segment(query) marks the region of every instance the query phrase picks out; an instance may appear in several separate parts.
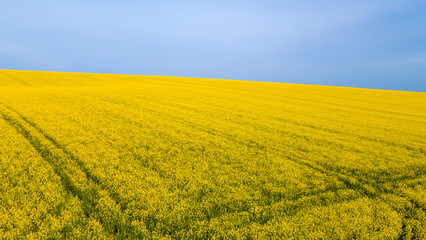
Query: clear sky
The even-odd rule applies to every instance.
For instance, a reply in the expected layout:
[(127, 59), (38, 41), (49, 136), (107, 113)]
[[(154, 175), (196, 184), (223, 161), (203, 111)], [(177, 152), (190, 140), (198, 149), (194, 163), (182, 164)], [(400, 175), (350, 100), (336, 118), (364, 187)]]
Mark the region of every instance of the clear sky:
[(217, 78), (282, 82), (419, 91), (426, 92), (426, 0), (335, 0), (312, 1), (260, 0), (256, 1), (244, 0), (195, 0), (191, 1), (179, 0), (144, 1), (82, 0), (0, 0), (0, 69), (10, 69), (110, 73)]

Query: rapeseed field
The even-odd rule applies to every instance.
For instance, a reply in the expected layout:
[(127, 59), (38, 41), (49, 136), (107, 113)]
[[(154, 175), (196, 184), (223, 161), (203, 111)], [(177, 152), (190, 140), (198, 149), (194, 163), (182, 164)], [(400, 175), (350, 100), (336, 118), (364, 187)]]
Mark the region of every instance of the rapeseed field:
[(426, 239), (426, 93), (259, 82), (170, 77), (71, 73), (0, 70), (0, 239), (296, 239)]

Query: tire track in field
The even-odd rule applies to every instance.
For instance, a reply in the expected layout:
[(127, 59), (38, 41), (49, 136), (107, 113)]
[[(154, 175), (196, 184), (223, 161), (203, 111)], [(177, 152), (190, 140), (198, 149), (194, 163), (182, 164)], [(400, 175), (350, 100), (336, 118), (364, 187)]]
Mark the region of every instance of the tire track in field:
[(20, 83), (21, 83), (25, 85), (30, 86), (32, 85), (19, 78), (11, 75), (12, 74), (7, 73), (4, 71), (0, 71), (0, 73), (6, 76), (19, 82)]
[[(394, 179), (390, 179), (382, 183), (375, 182), (374, 178), (366, 176), (360, 173), (337, 167), (330, 166), (326, 164), (313, 163), (308, 161), (304, 161), (294, 156), (287, 156), (284, 158), (301, 165), (307, 167), (328, 176), (334, 177), (345, 185), (349, 189), (354, 190), (362, 196), (368, 197), (374, 199), (378, 199), (386, 203), (387, 202), (391, 208), (398, 212), (398, 209), (387, 201), (381, 194), (388, 194), (404, 198), (410, 202), (413, 208), (425, 212), (425, 207), (417, 200), (411, 197), (406, 196), (400, 192), (396, 192), (392, 189), (385, 188), (383, 184), (394, 181)], [(154, 114), (160, 117), (166, 117), (182, 123), (187, 126), (205, 132), (214, 136), (221, 136), (237, 143), (245, 145), (250, 148), (254, 147), (260, 150), (265, 150), (261, 143), (254, 141), (246, 142), (230, 134), (183, 119), (166, 113), (145, 108), (145, 110)], [(402, 213), (403, 222), (408, 221), (412, 218), (410, 213)], [(419, 175), (424, 174), (424, 169), (416, 169), (414, 178), (417, 178)], [(273, 150), (273, 152), (279, 153), (283, 151), (275, 147), (268, 147)], [(282, 197), (280, 196), (276, 199), (272, 199), (271, 204), (281, 201)], [(259, 219), (258, 223), (266, 223), (268, 218), (263, 219)], [(290, 210), (290, 214), (294, 214), (302, 209), (300, 208), (297, 210)], [(362, 139), (377, 142), (377, 139), (366, 138)], [(344, 132), (336, 131), (330, 131), (336, 134), (344, 134)], [(122, 105), (113, 101), (103, 100), (118, 105)], [(340, 199), (346, 201), (353, 200), (359, 197), (355, 197), (354, 199)], [(401, 231), (403, 234), (405, 226), (404, 225)], [(266, 195), (270, 196), (270, 192), (266, 192)], [(337, 192), (337, 190), (332, 190), (329, 192)], [(414, 150), (407, 147), (405, 148), (408, 150)], [(384, 141), (378, 141), (384, 144)], [(327, 205), (333, 203), (325, 203)], [(299, 207), (296, 203), (295, 207)], [(392, 145), (398, 146), (394, 143)]]
[[(362, 173), (356, 173), (352, 171), (352, 174), (347, 175), (350, 171), (344, 171), (344, 169), (336, 168), (323, 164), (316, 164), (298, 159), (298, 158), (286, 156), (287, 159), (327, 175), (332, 175), (345, 184), (348, 188), (353, 189), (366, 196), (377, 198), (382, 193), (391, 194), (406, 198), (416, 206), (423, 210), (425, 209), (414, 199), (412, 199), (387, 189), (381, 185), (387, 182), (379, 183), (375, 183), (375, 180), (370, 178), (361, 178)], [(158, 116), (167, 117), (181, 122), (188, 126), (210, 134), (215, 136), (220, 135), (235, 142), (246, 145), (249, 147), (255, 147), (262, 150), (262, 144), (252, 141), (249, 144), (243, 141), (230, 134), (189, 121), (182, 118), (178, 118), (170, 114), (150, 109), (144, 109)], [(383, 143), (396, 147), (404, 148), (408, 150), (414, 151), (418, 150), (408, 146), (399, 144), (381, 139), (374, 139), (362, 136), (354, 135), (354, 136), (364, 140)], [(337, 134), (345, 134), (344, 132), (332, 129), (324, 129), (320, 127), (313, 126), (306, 124), (301, 124), (296, 122), (292, 122), (293, 124), (320, 130)], [(413, 179), (418, 178), (423, 173), (424, 175), (424, 169), (415, 169), (415, 175)], [(341, 144), (333, 142), (325, 141), (331, 144), (340, 146)], [(110, 100), (103, 100), (114, 104), (121, 105)], [(276, 152), (281, 152), (281, 149), (272, 147)], [(305, 136), (299, 135), (292, 133), (294, 136), (307, 138)], [(312, 138), (316, 141), (320, 139)], [(394, 181), (394, 179), (390, 179), (390, 181)]]
[[(387, 115), (399, 115), (397, 118), (407, 120), (414, 121), (422, 123), (425, 123), (422, 115), (408, 113), (404, 113), (386, 110), (358, 106), (354, 105), (342, 104), (330, 101), (324, 101), (318, 100), (311, 98), (305, 98), (294, 96), (289, 96), (281, 94), (274, 94), (272, 95), (268, 94), (269, 100), (273, 100), (280, 101), (284, 99), (293, 100), (300, 102), (303, 102), (313, 104), (331, 105), (334, 109), (336, 106), (344, 108), (348, 112), (353, 112), (347, 109), (349, 108), (354, 109), (358, 109), (362, 110), (367, 111), (369, 115), (374, 115), (378, 117), (392, 118)], [(235, 92), (239, 92), (240, 94), (245, 96), (249, 94), (258, 98), (264, 98), (264, 94), (257, 93), (252, 90), (247, 90), (236, 88), (232, 88), (233, 94), (239, 95)], [(229, 90), (222, 87), (217, 87), (209, 86), (212, 88), (223, 90)], [(415, 120), (411, 119), (401, 118), (401, 116), (407, 116), (416, 118)], [(196, 96), (205, 93), (203, 92), (195, 92)], [(319, 94), (319, 96), (326, 96), (328, 95)], [(382, 115), (377, 113), (381, 113), (388, 114), (386, 115)], [(332, 97), (331, 95), (327, 97)], [(355, 112), (357, 114), (359, 112)]]
[[(349, 188), (337, 188), (333, 189), (333, 187), (329, 188), (326, 190), (321, 190), (307, 193), (307, 194), (300, 193), (298, 196), (289, 196), (278, 194), (273, 193), (261, 187), (257, 190), (259, 190), (263, 193), (271, 197), (271, 199), (276, 199), (276, 201), (266, 201), (270, 203), (268, 205), (272, 204), (278, 201), (282, 198), (288, 200), (294, 201), (299, 199), (302, 197), (308, 197), (313, 196), (319, 194), (330, 192), (336, 192), (340, 190), (347, 189)], [(153, 172), (161, 178), (166, 179), (171, 179), (175, 181), (178, 180), (174, 176), (169, 174), (162, 169), (150, 164), (143, 160), (142, 156), (141, 156), (131, 149), (127, 149), (134, 159), (141, 163), (144, 168)], [(201, 127), (200, 128), (196, 128), (196, 126), (191, 126), (187, 124), (186, 125), (196, 129), (206, 132), (211, 135), (219, 136), (222, 134), (216, 134), (212, 131)], [(252, 145), (248, 145), (244, 142), (240, 140), (238, 143), (252, 147)], [(121, 120), (126, 120), (118, 115), (114, 117)], [(98, 133), (107, 138), (108, 136), (102, 133)], [(248, 185), (246, 186), (254, 188), (252, 187), (254, 186)], [(181, 119), (177, 119), (180, 121), (185, 121)], [(224, 138), (227, 139), (232, 135), (228, 135), (228, 138)], [(244, 173), (248, 171), (242, 170)], [(155, 115), (160, 116), (160, 113)], [(300, 163), (296, 163), (300, 165)], [(350, 200), (352, 199), (347, 199)]]
[[(335, 177), (345, 184), (349, 189), (353, 189), (362, 195), (372, 198), (377, 198), (386, 202), (385, 197), (381, 194), (390, 194), (402, 197), (410, 201), (416, 209), (424, 210), (424, 207), (414, 199), (399, 192), (397, 188), (393, 187), (389, 189), (384, 184), (393, 182), (398, 180), (394, 178), (380, 179), (375, 178), (377, 173), (360, 172), (355, 169), (333, 166), (326, 163), (308, 161), (300, 159), (300, 155), (289, 156), (285, 155), (284, 158), (302, 165), (321, 173)], [(249, 147), (260, 148), (265, 151), (265, 146), (255, 141), (241, 141), (241, 139), (229, 137), (226, 132), (222, 131), (175, 116), (156, 111), (152, 111), (157, 116), (162, 117), (166, 116), (174, 121), (178, 121), (191, 128), (198, 129), (209, 134), (223, 137), (232, 141), (247, 145)], [(353, 113), (356, 109), (377, 117), (393, 119), (395, 118), (422, 123), (414, 119), (407, 119), (407, 117), (420, 117), (417, 115), (408, 114), (374, 109), (356, 106), (351, 106), (343, 104), (335, 104), (328, 102), (320, 101), (316, 101), (317, 104), (326, 105), (331, 105), (331, 108), (336, 108), (347, 107), (352, 108), (348, 112)], [(353, 134), (356, 137), (360, 138), (361, 140), (368, 141), (400, 148), (404, 148), (409, 151), (419, 152), (424, 155), (424, 150), (420, 148), (398, 143), (381, 138), (376, 138), (365, 136), (360, 136)], [(307, 123), (293, 122), (298, 127), (305, 127), (338, 135), (343, 134), (348, 134), (343, 131), (332, 129), (323, 128), (322, 126), (314, 126)], [(424, 168), (419, 167), (412, 170), (415, 170), (414, 176), (401, 176), (401, 178), (411, 178), (415, 179), (424, 174)], [(278, 155), (284, 151), (278, 148), (273, 148), (267, 147)], [(298, 101), (312, 102), (311, 99), (305, 99), (297, 98)], [(304, 149), (299, 149), (304, 155)], [(272, 128), (273, 132), (278, 130)], [(410, 218), (408, 215), (403, 218)], [(337, 142), (333, 145), (339, 145)], [(275, 119), (279, 121), (282, 119)], [(150, 109), (146, 111), (151, 111)], [(388, 116), (390, 114), (393, 116)]]
[[(390, 118), (390, 117), (383, 115), (377, 114), (380, 113), (391, 115), (398, 115), (398, 118), (407, 120), (404, 116), (408, 116), (418, 118), (413, 121), (421, 121), (421, 123), (425, 123), (423, 119), (424, 116), (408, 113), (404, 113), (386, 110), (365, 107), (338, 103), (333, 103), (326, 101), (317, 100), (312, 98), (307, 98), (299, 97), (292, 95), (291, 96), (280, 94), (272, 94), (268, 93), (269, 100), (273, 100), (280, 101), (284, 99), (295, 100), (301, 102), (306, 102), (312, 104), (318, 104), (336, 106), (342, 107), (346, 109), (350, 108), (353, 109), (358, 109), (363, 110), (369, 112), (370, 115), (374, 115), (379, 117)], [(251, 90), (247, 90), (232, 88), (233, 94), (239, 95), (237, 92), (241, 95), (245, 95), (249, 94), (258, 98), (264, 98), (264, 94), (260, 94), (255, 92)], [(222, 87), (212, 87), (223, 91), (225, 89)], [(319, 96), (325, 96), (327, 95), (319, 94)]]
[[(287, 156), (286, 154), (285, 158), (300, 165), (307, 167), (328, 176), (332, 176), (347, 186), (348, 189), (352, 189), (364, 196), (375, 198), (381, 198), (381, 194), (385, 193), (405, 198), (418, 208), (424, 211), (424, 206), (415, 199), (408, 197), (404, 195), (385, 188), (382, 185), (388, 182), (379, 183), (375, 183), (375, 180), (370, 177), (366, 176), (361, 173), (357, 173), (353, 171), (346, 171), (345, 169), (317, 163), (317, 164), (307, 161), (301, 160), (294, 156)], [(234, 135), (230, 134), (186, 120), (182, 118), (178, 118), (172, 115), (162, 112), (145, 108), (146, 111), (158, 116), (173, 119), (173, 121), (178, 121), (192, 128), (205, 132), (214, 136), (220, 136), (230, 140), (239, 144), (245, 145), (250, 148), (254, 147), (260, 150), (265, 150), (264, 146), (256, 141), (250, 140), (249, 142), (243, 141)], [(276, 147), (267, 147), (277, 154), (283, 151)], [(425, 173), (421, 169), (417, 169), (413, 178), (417, 178), (419, 174)], [(120, 106), (125, 107), (120, 104), (113, 101), (103, 100)], [(328, 142), (335, 145), (339, 143)], [(303, 149), (298, 149), (303, 152)], [(391, 179), (390, 181), (395, 181)]]
[[(59, 177), (64, 188), (66, 192), (80, 199), (81, 201), (79, 194), (76, 194), (78, 191), (68, 176), (62, 173), (53, 161), (54, 156), (40, 141), (40, 140), (32, 136), (29, 130), (28, 130), (22, 125), (13, 118), (3, 112), (0, 112), (4, 120), (11, 126), (21, 135), (28, 141), (47, 163), (51, 166), (55, 173)], [(87, 218), (89, 215), (83, 207), (84, 212)]]
[[(376, 138), (354, 133), (352, 132), (347, 132), (320, 125), (312, 125), (306, 122), (292, 120), (274, 116), (270, 115), (269, 114), (268, 118), (274, 121), (274, 127), (266, 126), (259, 126), (263, 128), (267, 127), (273, 131), (283, 133), (277, 126), (278, 123), (282, 123), (291, 124), (297, 127), (304, 127), (312, 129), (316, 131), (320, 131), (338, 135), (345, 135), (352, 136), (359, 139), (368, 141), (376, 143), (378, 142), (410, 151), (415, 151), (416, 153), (420, 151), (418, 147), (414, 147), (409, 145), (398, 143), (381, 138), (381, 139)], [(317, 119), (331, 122), (336, 120), (325, 117), (321, 117), (315, 116)], [(314, 116), (300, 113), (287, 112), (290, 114), (295, 114), (303, 116), (312, 118)], [(250, 119), (255, 122), (259, 120), (251, 116)], [(344, 122), (340, 121), (340, 122), (353, 125), (355, 123), (348, 122)], [(213, 106), (221, 110), (219, 106)], [(324, 141), (324, 138), (319, 140)], [(209, 105), (210, 107), (214, 105)], [(282, 112), (281, 110), (278, 111)], [(190, 111), (190, 109), (187, 110)]]
[[(287, 159), (310, 168), (314, 170), (322, 173), (328, 176), (333, 175), (350, 188), (363, 192), (366, 195), (371, 197), (376, 196), (377, 198), (379, 192), (396, 194), (385, 189), (379, 184), (368, 178), (363, 180), (360, 173), (351, 172), (353, 173), (348, 175), (348, 171), (343, 171), (344, 169), (331, 167), (325, 164), (317, 164), (307, 161), (303, 161), (295, 157), (289, 156), (285, 156)], [(260, 150), (264, 150), (264, 145), (252, 140), (248, 142), (242, 140), (231, 134), (211, 128), (180, 118), (162, 112), (149, 109), (145, 109), (159, 116), (164, 116), (181, 122), (188, 126), (210, 134), (215, 136), (220, 135), (237, 143), (245, 145), (248, 147), (254, 147)], [(294, 133), (290, 135), (308, 140), (310, 138), (317, 141), (322, 141), (328, 144), (332, 144), (338, 146), (345, 146), (335, 142), (309, 137)], [(277, 153), (282, 152), (282, 149), (272, 146), (267, 148), (269, 148)], [(422, 169), (417, 169), (415, 172), (415, 179), (419, 175), (423, 173)], [(338, 134), (345, 134), (342, 132), (335, 132)], [(287, 132), (280, 131), (281, 133), (288, 134)], [(298, 150), (304, 152), (303, 148)], [(371, 138), (367, 140), (373, 141)], [(355, 148), (351, 150), (359, 150)], [(373, 189), (369, 188), (373, 186)]]
[[(182, 118), (178, 118), (172, 115), (150, 109), (145, 109), (146, 111), (158, 116), (163, 117), (167, 117), (173, 119), (173, 121), (178, 121), (190, 127), (207, 133), (214, 136), (221, 136), (232, 141), (237, 143), (241, 145), (244, 145), (250, 148), (254, 147), (260, 150), (265, 150), (262, 144), (261, 144), (252, 140), (248, 141), (250, 142), (243, 141), (231, 134), (219, 131), (215, 129), (211, 128), (189, 121)], [(328, 172), (320, 166), (316, 166), (312, 163), (301, 161), (294, 157), (286, 156), (286, 159), (290, 160), (298, 164), (312, 169), (318, 172), (320, 172), (328, 176), (331, 174), (338, 177), (338, 181), (339, 180), (344, 183), (347, 187), (355, 190), (360, 187), (354, 187), (360, 185), (353, 183), (345, 178), (341, 178), (343, 177), (336, 175), (342, 173), (337, 173), (336, 171)], [(273, 150), (278, 153), (282, 151), (281, 149), (274, 147), (267, 147)], [(105, 100), (106, 101), (118, 105), (122, 106), (117, 103)]]
[[(279, 118), (281, 117), (268, 116), (268, 118), (274, 121), (283, 122), (291, 124), (294, 126), (306, 127), (315, 131), (321, 131), (326, 132), (332, 134), (342, 134), (355, 137), (366, 141), (377, 143), (382, 143), (391, 146), (395, 147), (400, 148), (406, 151), (409, 151), (415, 154), (421, 154), (426, 156), (426, 153), (421, 146), (414, 146), (401, 143), (398, 143), (381, 138), (376, 138), (354, 133), (350, 133), (335, 129), (324, 126), (319, 126), (311, 125), (307, 123), (295, 121), (294, 120)], [(126, 108), (135, 109), (134, 107), (126, 106), (122, 104), (110, 99), (100, 99), (103, 101)], [(227, 109), (222, 106), (217, 105), (209, 104), (209, 108), (212, 107), (222, 110)], [(195, 110), (186, 106), (179, 104), (178, 107), (189, 111)], [(314, 116), (321, 120), (333, 121), (335, 120), (324, 117), (320, 117)], [(271, 127), (268, 126), (268, 128), (274, 131), (281, 132), (279, 128)], [(350, 146), (345, 146), (353, 149), (357, 152), (361, 150)], [(319, 139), (311, 136), (312, 139), (320, 141), (326, 141), (323, 139)], [(300, 113), (296, 114), (309, 117), (313, 117), (313, 116)], [(179, 101), (171, 101), (167, 100), (169, 105), (171, 103), (176, 103)], [(351, 122), (341, 121), (342, 123), (355, 124)], [(250, 119), (256, 121), (258, 120), (251, 116)], [(170, 97), (177, 100), (180, 98), (174, 97)], [(339, 145), (339, 143), (333, 142), (335, 145)], [(165, 102), (165, 99), (161, 99), (161, 101)], [(174, 117), (173, 115), (167, 115), (170, 117)], [(84, 96), (87, 97), (92, 98), (94, 97)], [(97, 97), (96, 100), (100, 100)], [(146, 110), (153, 111), (148, 109)]]
[[(401, 197), (409, 201), (415, 209), (425, 212), (425, 206), (417, 200), (400, 193), (384, 188), (383, 185), (374, 182), (373, 179), (367, 178), (365, 179), (361, 178), (360, 174), (346, 174), (339, 168), (334, 168), (325, 164), (317, 164), (301, 160), (294, 156), (290, 156), (286, 155), (285, 158), (286, 159), (319, 172), (327, 176), (332, 176), (341, 182), (349, 189), (351, 189), (363, 196), (374, 199), (379, 199), (382, 201), (387, 202), (388, 201), (381, 196), (383, 193)], [(248, 147), (254, 147), (260, 150), (264, 150), (263, 145), (253, 141), (249, 143), (242, 141), (233, 135), (222, 132), (212, 128), (207, 128), (204, 126), (185, 120), (186, 119), (172, 118), (182, 122), (190, 127), (203, 131), (215, 136), (220, 135), (225, 135), (225, 138), (240, 144), (244, 144)], [(411, 213), (402, 213), (402, 217), (404, 224), (408, 220), (412, 218)], [(269, 147), (277, 153), (281, 152), (281, 149), (274, 147)], [(297, 210), (290, 211), (291, 214), (295, 214), (303, 208), (303, 206)], [(424, 174), (424, 170), (416, 171), (416, 178), (418, 174)], [(281, 197), (272, 201), (272, 204), (281, 201)], [(388, 203), (391, 208), (398, 212), (397, 208), (391, 204)], [(344, 201), (354, 200), (360, 197), (356, 197), (343, 200)], [(405, 225), (403, 225), (401, 232), (401, 237), (404, 233)], [(337, 193), (338, 189), (328, 191)], [(164, 113), (153, 111), (159, 115)], [(266, 219), (262, 222), (266, 223), (269, 219)], [(308, 194), (311, 196), (314, 194)]]
[[(311, 125), (307, 123), (278, 117), (268, 116), (271, 120), (280, 122), (284, 122), (291, 125), (298, 127), (305, 127), (312, 130), (325, 132), (331, 134), (352, 136), (359, 139), (375, 143), (379, 143), (384, 144), (402, 149), (405, 151), (409, 151), (415, 154), (421, 154), (426, 156), (426, 152), (424, 152), (422, 146), (415, 146), (399, 143), (398, 143), (381, 138), (376, 138), (353, 133), (349, 133), (342, 131), (323, 126), (319, 126)], [(363, 151), (355, 147), (343, 145), (342, 143), (334, 142), (325, 140), (325, 139), (312, 136), (308, 136), (315, 141), (324, 142), (338, 146), (343, 146), (352, 150), (356, 152)], [(117, 105), (122, 107), (129, 108), (134, 110), (134, 107), (125, 106), (112, 100), (108, 99), (101, 99), (103, 101)], [(268, 126), (268, 128), (275, 132), (286, 134), (291, 134), (288, 132), (284, 132), (278, 128)], [(177, 118), (171, 114), (165, 114), (165, 113), (145, 108), (148, 111), (159, 113), (167, 116), (171, 118)], [(176, 106), (190, 112), (194, 112), (192, 108), (188, 108), (183, 105), (174, 105)], [(214, 107), (223, 111), (223, 107), (218, 106), (214, 105), (209, 105), (209, 107)], [(320, 117), (316, 117), (322, 120), (331, 121), (332, 119)], [(250, 116), (251, 120), (256, 121), (258, 120)], [(293, 135), (297, 136), (297, 133), (290, 133)], [(313, 117), (305, 114), (301, 114), (305, 116)], [(168, 102), (171, 103), (177, 103), (175, 102)], [(163, 98), (162, 101), (166, 101)], [(305, 138), (307, 136), (302, 136)]]
[(55, 173), (59, 178), (63, 187), (67, 193), (75, 197), (77, 197), (82, 204), (82, 209), (87, 219), (88, 218), (92, 218), (90, 211), (84, 206), (85, 198), (82, 193), (80, 189), (76, 186), (68, 175), (62, 171), (57, 163), (59, 157), (56, 155), (36, 137), (23, 125), (14, 118), (2, 111), (1, 114), (4, 120), (18, 132), (22, 136), (27, 140), (40, 155), (52, 168)]
[[(299, 125), (324, 131), (333, 133), (349, 135), (360, 138), (361, 139), (370, 141), (375, 142), (378, 140), (389, 145), (393, 145), (397, 147), (405, 148), (408, 150), (418, 150), (409, 146), (397, 143), (383, 139), (377, 139), (370, 137), (362, 135), (352, 133), (344, 132), (323, 126), (317, 126), (309, 125), (309, 123), (305, 123), (292, 120), (288, 119), (284, 119), (270, 115), (267, 117), (275, 121), (281, 122), (285, 122), (290, 123), (294, 125)], [(301, 115), (310, 118), (314, 117), (321, 120), (332, 121), (336, 120), (324, 116), (320, 117), (311, 115), (304, 113), (300, 113), (286, 111), (285, 113)], [(168, 104), (174, 104), (179, 107), (186, 110), (190, 111), (194, 109), (181, 104), (177, 105), (179, 102), (179, 97), (173, 96), (169, 97), (176, 100), (174, 101), (168, 100)], [(213, 103), (203, 101), (203, 104), (208, 104), (208, 109), (213, 107), (222, 111), (228, 109), (222, 105), (212, 104)], [(349, 122), (340, 120), (340, 122), (347, 124), (355, 124), (358, 122)], [(250, 116), (251, 120), (257, 121), (258, 120)], [(282, 109), (278, 109), (279, 112), (284, 112)], [(161, 101), (165, 102), (165, 99), (161, 99)], [(211, 102), (215, 102), (213, 98)], [(256, 108), (248, 108), (252, 110)], [(247, 110), (247, 106), (243, 106), (246, 108)]]
[[(306, 161), (301, 160), (295, 157), (289, 156), (285, 156), (286, 159), (314, 170), (328, 176), (333, 176), (343, 183), (350, 189), (352, 189), (365, 196), (375, 198), (379, 197), (381, 193), (386, 193), (395, 195), (406, 198), (408, 197), (399, 195), (382, 187), (381, 184), (374, 183), (373, 179), (362, 179), (360, 175), (355, 173), (347, 175), (342, 169), (320, 164), (316, 164)], [(161, 117), (167, 117), (173, 119), (173, 121), (178, 121), (190, 127), (207, 133), (216, 136), (222, 136), (241, 145), (245, 145), (250, 148), (254, 147), (260, 150), (265, 150), (263, 145), (255, 141), (251, 140), (248, 142), (242, 140), (233, 135), (186, 120), (182, 118), (178, 118), (172, 115), (150, 109), (145, 109), (145, 110)], [(281, 148), (273, 147), (267, 147), (277, 153), (282, 152)], [(414, 199), (407, 199), (416, 206), (420, 206), (418, 202)], [(121, 105), (111, 101), (103, 100), (117, 105)], [(334, 145), (338, 144), (333, 142)]]
[[(161, 112), (145, 108), (145, 110), (154, 114), (161, 117), (167, 117), (173, 119), (173, 121), (178, 121), (190, 127), (207, 133), (214, 136), (220, 136), (232, 141), (238, 144), (247, 146), (249, 148), (256, 148), (260, 150), (265, 150), (262, 144), (256, 142), (252, 140), (246, 142), (231, 134), (225, 133), (212, 128), (206, 127), (196, 123), (186, 120), (182, 118), (177, 118), (171, 115)], [(338, 180), (346, 185), (348, 189), (352, 189), (361, 194), (365, 196), (372, 196), (376, 197), (378, 195), (371, 191), (360, 185), (359, 181), (352, 181), (345, 175), (337, 171), (330, 169), (325, 169), (321, 166), (317, 166), (309, 162), (301, 161), (295, 157), (285, 156), (285, 160), (286, 159), (314, 170), (323, 174), (327, 176), (333, 176)], [(283, 151), (278, 148), (274, 147), (269, 147), (267, 148), (274, 150), (276, 154)], [(110, 102), (119, 105), (121, 105), (114, 102)], [(153, 169), (157, 171), (159, 169)]]
[[(260, 191), (266, 196), (270, 199), (266, 201), (269, 206), (283, 199), (291, 201), (296, 201), (303, 197), (310, 197), (315, 195), (329, 192), (333, 192), (335, 193), (340, 190), (347, 189), (352, 189), (347, 187), (344, 181), (345, 188), (334, 188), (332, 187), (325, 190), (316, 191), (305, 194), (300, 193), (298, 197), (296, 196), (290, 197), (285, 195), (277, 194), (271, 192), (261, 187), (257, 189), (250, 185), (247, 186)], [(179, 118), (174, 118), (169, 115), (155, 111), (151, 111), (150, 109), (144, 109), (158, 116), (162, 117), (166, 116), (185, 123), (189, 127), (194, 128), (207, 133), (211, 135), (223, 137), (226, 139), (236, 142), (242, 145), (246, 145), (248, 148), (253, 147), (254, 142), (250, 143), (245, 142), (240, 140), (232, 135), (221, 132), (214, 129), (206, 128), (202, 126), (196, 126), (196, 124)], [(142, 164), (142, 166), (158, 174), (158, 176), (164, 179), (171, 179), (176, 180), (173, 176), (164, 171), (160, 168), (151, 165), (145, 162), (140, 161)], [(142, 156), (139, 155), (131, 149), (127, 149), (136, 160), (142, 160)], [(115, 113), (109, 116), (117, 115), (114, 118), (125, 120), (125, 119)], [(344, 201), (354, 200), (361, 196), (357, 196), (354, 198), (344, 198)], [(304, 207), (295, 204), (300, 210)], [(265, 220), (258, 220), (259, 223), (265, 223)], [(330, 174), (323, 171), (322, 173), (328, 176)], [(216, 217), (214, 213), (209, 219)], [(301, 164), (296, 162), (296, 164), (301, 165)], [(244, 173), (248, 171), (243, 170)], [(308, 166), (304, 165), (304, 166), (309, 168)], [(114, 104), (118, 104), (113, 102), (112, 102)], [(364, 196), (364, 194), (361, 195)]]
[[(12, 114), (0, 111), (1, 115), (6, 122), (16, 129), (17, 132), (23, 136), (52, 168), (59, 177), (66, 192), (78, 198), (82, 204), (82, 208), (86, 217), (98, 220), (101, 224), (104, 230), (113, 236), (121, 239), (131, 237), (128, 235), (135, 235), (137, 231), (130, 225), (129, 218), (124, 212), (122, 207), (118, 201), (100, 184), (100, 180), (95, 176), (85, 167), (84, 163), (67, 150), (50, 136), (45, 133), (35, 124), (10, 107), (0, 102), (1, 105), (17, 115), (16, 117), (11, 116)], [(73, 175), (79, 173), (75, 171), (81, 171), (86, 179), (73, 179)], [(73, 170), (71, 165), (65, 165), (71, 161), (77, 165)], [(111, 208), (103, 204), (105, 201), (114, 204)], [(48, 146), (49, 143), (53, 148)], [(34, 128), (33, 132), (30, 128)]]
[(99, 185), (101, 184), (100, 179), (93, 175), (85, 165), (83, 161), (82, 161), (69, 151), (61, 144), (57, 142), (54, 138), (47, 134), (33, 122), (15, 110), (4, 104), (2, 105), (4, 106), (15, 113), (24, 121), (36, 130), (46, 138), (52, 145), (61, 150), (71, 159), (75, 162), (84, 173), (87, 177), (89, 179)]

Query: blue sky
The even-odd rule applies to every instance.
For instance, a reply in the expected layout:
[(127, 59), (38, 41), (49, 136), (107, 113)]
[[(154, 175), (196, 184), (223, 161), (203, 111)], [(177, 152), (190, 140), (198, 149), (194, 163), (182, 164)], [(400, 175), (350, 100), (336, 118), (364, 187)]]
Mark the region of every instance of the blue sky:
[(418, 91), (426, 92), (426, 1), (414, 0), (300, 1), (273, 0), (245, 1), (224, 0), (212, 1), (202, 0), (184, 1), (140, 1), (76, 0), (52, 1), (44, 0), (32, 1), (0, 0), (0, 69), (44, 70), (50, 71), (92, 72), (217, 78), (283, 82)]

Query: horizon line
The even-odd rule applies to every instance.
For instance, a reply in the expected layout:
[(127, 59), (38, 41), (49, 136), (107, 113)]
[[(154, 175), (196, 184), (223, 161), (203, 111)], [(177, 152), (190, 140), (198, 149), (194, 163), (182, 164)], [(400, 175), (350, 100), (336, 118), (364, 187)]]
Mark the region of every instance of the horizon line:
[(216, 80), (235, 81), (254, 82), (265, 83), (288, 84), (292, 84), (312, 86), (334, 87), (339, 88), (350, 88), (370, 90), (391, 91), (403, 92), (420, 93), (426, 93), (426, 91), (419, 91), (399, 90), (395, 89), (377, 88), (354, 87), (354, 86), (333, 85), (321, 84), (308, 84), (304, 83), (284, 82), (273, 81), (261, 80), (235, 79), (227, 78), (220, 78), (198, 77), (179, 76), (165, 75), (145, 75), (141, 74), (121, 73), (115, 73), (95, 72), (91, 72), (69, 71), (61, 71), (41, 70), (37, 70), (15, 69), (4, 69), (0, 68), (0, 71), (6, 70), (7, 71), (16, 71), (39, 72), (59, 73), (92, 74), (116, 75), (138, 76), (157, 77), (171, 77), (182, 78), (205, 79)]

